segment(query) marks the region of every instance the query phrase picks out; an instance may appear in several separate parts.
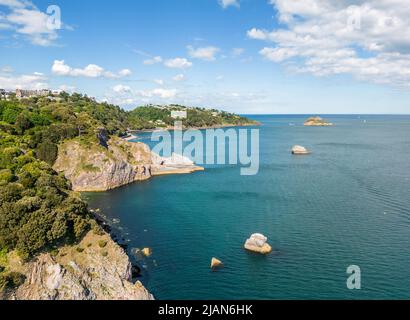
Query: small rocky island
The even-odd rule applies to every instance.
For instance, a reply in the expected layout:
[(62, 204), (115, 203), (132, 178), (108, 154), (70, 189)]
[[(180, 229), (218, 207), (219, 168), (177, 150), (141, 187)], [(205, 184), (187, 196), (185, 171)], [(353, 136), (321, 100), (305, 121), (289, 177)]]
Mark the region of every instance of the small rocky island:
[(310, 151), (308, 150), (304, 147), (297, 145), (292, 148), (292, 154), (295, 155), (306, 155), (310, 154)]
[(318, 117), (312, 117), (306, 120), (304, 124), (304, 126), (332, 126), (335, 124), (326, 121), (320, 117), (316, 116)]
[(246, 240), (246, 242), (244, 246), (246, 250), (251, 251), (257, 253), (264, 254), (264, 255), (268, 254), (272, 251), (272, 247), (267, 243), (268, 238), (263, 235), (258, 233), (251, 235), (251, 237), (250, 238)]

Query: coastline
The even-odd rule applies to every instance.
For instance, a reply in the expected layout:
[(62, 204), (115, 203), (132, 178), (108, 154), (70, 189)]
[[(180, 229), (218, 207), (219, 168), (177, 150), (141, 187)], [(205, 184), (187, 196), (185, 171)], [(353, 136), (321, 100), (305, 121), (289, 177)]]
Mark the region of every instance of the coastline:
[[(227, 128), (251, 127), (254, 126), (259, 127), (263, 125), (259, 122), (254, 122), (256, 123), (249, 123), (237, 125), (232, 124), (218, 125), (213, 126), (193, 127), (189, 127), (183, 128), (183, 131), (194, 130), (220, 129)], [(151, 129), (131, 130), (129, 132), (136, 138), (128, 137), (122, 137), (122, 139), (127, 141), (131, 141), (137, 138), (138, 138), (138, 134), (148, 133), (159, 132), (174, 131), (176, 127), (170, 126), (172, 127), (168, 127)]]
[(170, 175), (190, 174), (196, 172), (206, 171), (205, 170), (205, 168), (199, 166), (189, 167), (170, 167), (172, 166), (164, 168), (164, 170), (154, 171), (152, 174), (153, 177), (157, 176)]

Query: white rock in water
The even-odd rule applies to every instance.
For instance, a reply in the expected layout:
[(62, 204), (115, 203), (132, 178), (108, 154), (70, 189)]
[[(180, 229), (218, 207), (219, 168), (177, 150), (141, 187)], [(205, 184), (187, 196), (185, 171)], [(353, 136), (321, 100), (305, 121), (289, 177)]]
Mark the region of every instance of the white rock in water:
[(296, 145), (292, 149), (292, 154), (297, 155), (306, 155), (311, 153), (304, 147)]
[(262, 254), (267, 254), (271, 252), (272, 248), (267, 242), (268, 239), (264, 235), (256, 233), (257, 234), (254, 234), (248, 239), (247, 240), (244, 247), (248, 250), (254, 252)]
[(173, 153), (171, 157), (165, 158), (167, 157), (162, 157), (154, 153), (152, 153), (152, 160), (154, 164), (159, 165), (161, 164), (165, 166), (182, 166), (180, 165), (187, 166), (194, 166), (194, 162), (188, 158), (183, 156), (179, 154)]
[(212, 270), (216, 269), (220, 267), (223, 267), (223, 263), (218, 259), (216, 258), (212, 258), (211, 263), (211, 268)]

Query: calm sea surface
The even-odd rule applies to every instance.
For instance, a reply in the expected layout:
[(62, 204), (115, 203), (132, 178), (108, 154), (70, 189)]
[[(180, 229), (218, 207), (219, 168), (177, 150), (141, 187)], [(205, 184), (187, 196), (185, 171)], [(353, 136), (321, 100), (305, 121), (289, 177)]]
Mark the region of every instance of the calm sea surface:
[[(142, 281), (157, 299), (349, 299), (410, 298), (410, 116), (358, 116), (324, 116), (335, 123), (335, 127), (316, 128), (302, 126), (306, 116), (252, 116), (264, 125), (260, 128), (260, 173), (255, 176), (240, 176), (240, 166), (209, 166), (206, 171), (189, 175), (156, 177), (147, 182), (137, 183), (105, 193), (83, 194), (92, 208), (99, 208), (129, 245), (129, 249), (148, 247), (154, 249), (151, 257), (139, 262), (144, 271)], [(265, 234), (275, 251), (267, 257), (244, 252), (243, 245), (247, 237), (256, 231)], [(351, 291), (346, 288), (346, 268), (351, 265), (359, 265), (362, 273), (362, 290)], [(289, 153), (294, 144), (305, 146), (314, 152), (309, 156), (295, 157)], [(212, 256), (221, 259), (226, 267), (216, 272), (211, 272), (209, 267)], [(141, 141), (148, 142), (145, 135)]]

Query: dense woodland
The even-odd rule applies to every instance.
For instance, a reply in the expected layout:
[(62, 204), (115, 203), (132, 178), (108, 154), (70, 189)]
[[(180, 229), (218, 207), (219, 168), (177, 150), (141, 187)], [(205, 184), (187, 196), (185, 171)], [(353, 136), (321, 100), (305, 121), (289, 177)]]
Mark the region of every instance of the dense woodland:
[(105, 128), (109, 135), (125, 135), (128, 129), (148, 129), (157, 127), (159, 122), (161, 126), (171, 126), (174, 120), (171, 116), (171, 110), (187, 109), (188, 119), (184, 120), (184, 125), (188, 127), (198, 127), (230, 124), (235, 125), (250, 123), (247, 119), (228, 113), (196, 108), (187, 108), (180, 106), (171, 106), (164, 108), (153, 106), (140, 107), (130, 112), (125, 111), (119, 107), (105, 103), (101, 103), (80, 94), (61, 93), (58, 98), (37, 97), (20, 100), (0, 100), (0, 289), (17, 284), (22, 278), (18, 275), (7, 272), (6, 261), (7, 252), (14, 250), (25, 260), (42, 251), (50, 251), (64, 243), (77, 242), (95, 223), (87, 209), (87, 205), (76, 195), (71, 190), (70, 182), (61, 174), (57, 174), (52, 168), (58, 154), (58, 144), (67, 139), (78, 139), (84, 143), (98, 142), (96, 132), (101, 128)]

